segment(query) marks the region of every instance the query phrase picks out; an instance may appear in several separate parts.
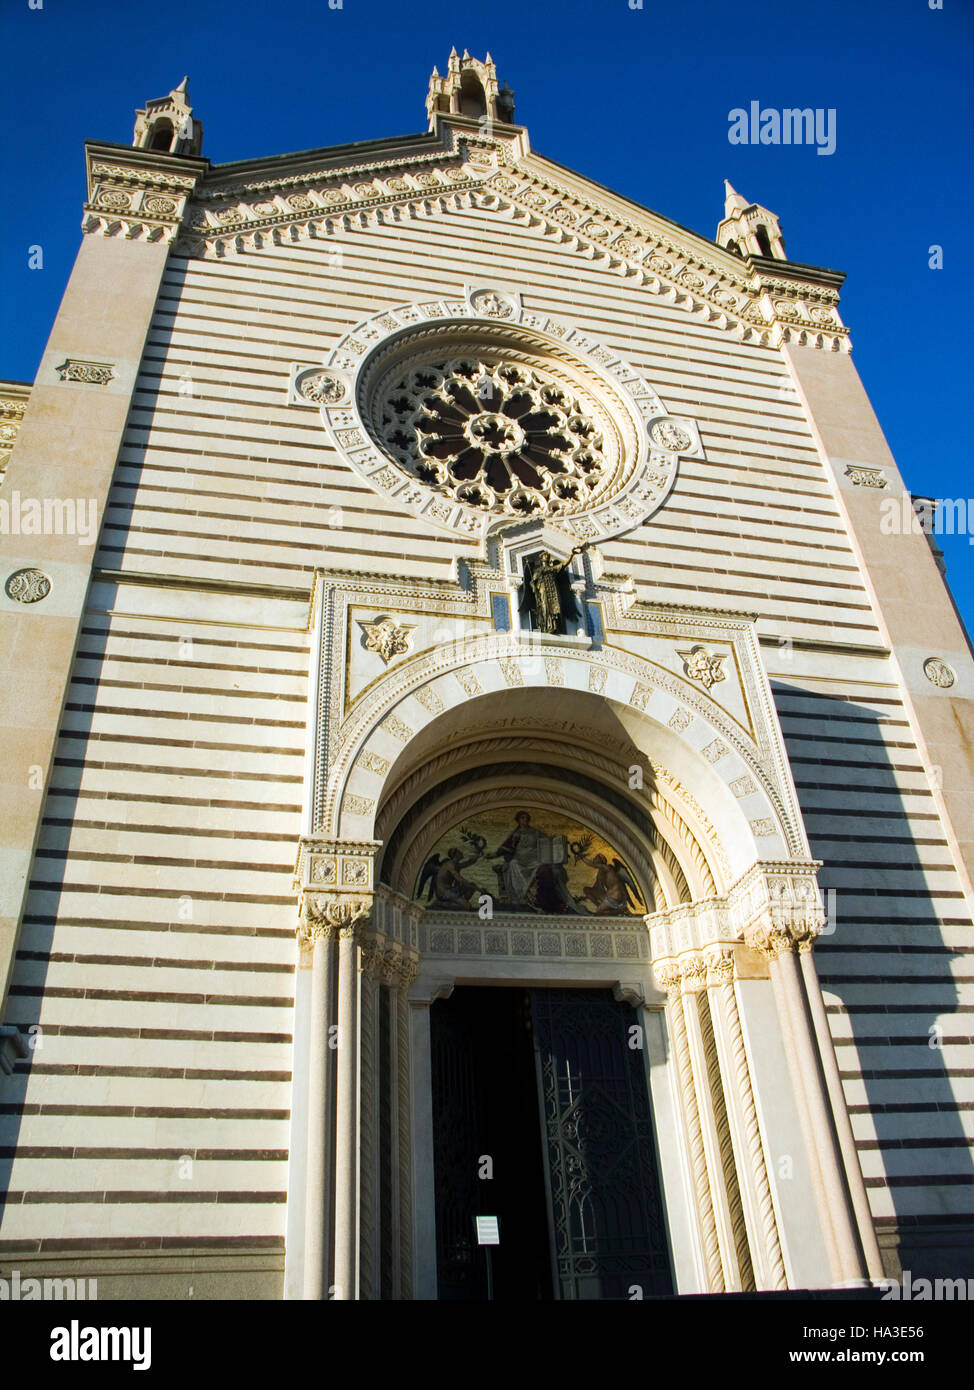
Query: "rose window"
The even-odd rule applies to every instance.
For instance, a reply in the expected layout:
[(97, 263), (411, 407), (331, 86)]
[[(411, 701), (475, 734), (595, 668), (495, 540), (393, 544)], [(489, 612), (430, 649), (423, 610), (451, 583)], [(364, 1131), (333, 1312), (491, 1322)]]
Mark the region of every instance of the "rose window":
[(597, 407), (584, 401), (568, 384), (533, 367), (499, 357), (477, 355), (411, 367), (386, 387), (373, 415), (378, 434), (390, 455), (419, 481), (474, 508), (526, 516), (583, 510), (605, 484), (612, 470), (606, 457), (605, 430)]

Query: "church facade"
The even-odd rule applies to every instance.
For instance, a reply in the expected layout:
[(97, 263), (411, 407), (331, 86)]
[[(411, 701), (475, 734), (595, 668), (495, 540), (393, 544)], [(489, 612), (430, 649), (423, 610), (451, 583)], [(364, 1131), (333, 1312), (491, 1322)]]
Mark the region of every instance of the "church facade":
[(0, 615), (4, 639), (0, 1268), (26, 1277), (97, 1278), (100, 1297), (425, 1299), (604, 1298), (859, 1286), (885, 1277), (974, 1274), (970, 1061), (974, 662), (943, 577), (852, 363), (836, 271), (789, 261), (776, 216), (730, 188), (715, 241), (683, 228), (536, 154), (491, 61), (454, 54), (429, 85), (426, 134), (211, 165), (185, 83), (138, 113), (132, 146), (87, 143), (82, 245), (34, 383), (0, 383), (3, 449)]

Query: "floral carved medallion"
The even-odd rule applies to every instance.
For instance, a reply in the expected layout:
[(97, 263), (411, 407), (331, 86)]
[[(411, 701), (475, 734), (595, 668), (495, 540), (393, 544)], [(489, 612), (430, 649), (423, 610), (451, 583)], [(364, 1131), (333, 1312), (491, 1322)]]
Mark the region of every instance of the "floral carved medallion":
[(637, 527), (663, 504), (674, 483), (680, 455), (703, 456), (695, 422), (671, 417), (653, 388), (610, 347), (596, 342), (567, 323), (525, 309), (518, 291), (490, 286), (472, 286), (462, 299), (403, 304), (370, 317), (347, 332), (320, 367), (292, 366), (288, 400), (318, 406), (330, 444), (373, 489), (435, 526), (479, 541), (531, 519), (554, 525), (573, 541), (594, 543)]

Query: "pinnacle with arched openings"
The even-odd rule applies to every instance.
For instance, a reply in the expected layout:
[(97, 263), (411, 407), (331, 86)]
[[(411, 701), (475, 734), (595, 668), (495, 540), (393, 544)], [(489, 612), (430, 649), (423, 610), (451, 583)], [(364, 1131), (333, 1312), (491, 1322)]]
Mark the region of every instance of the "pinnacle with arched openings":
[(489, 51), (483, 61), (471, 57), (465, 48), (461, 57), (454, 46), (450, 52), (446, 76), (441, 76), (435, 66), (431, 75), (426, 104), (430, 130), (434, 130), (439, 116), (471, 118), (481, 123), (493, 121), (503, 124), (512, 124), (514, 119), (514, 94), (508, 85), (499, 88), (495, 64)]
[(184, 76), (181, 82), (164, 97), (147, 101), (145, 107), (137, 110), (132, 146), (170, 154), (195, 156), (201, 153), (203, 130), (202, 123), (194, 117), (188, 90), (188, 76)]
[(738, 255), (787, 260), (782, 233), (777, 216), (762, 205), (750, 203), (725, 179), (725, 202), (724, 217), (718, 226), (716, 236), (717, 243)]

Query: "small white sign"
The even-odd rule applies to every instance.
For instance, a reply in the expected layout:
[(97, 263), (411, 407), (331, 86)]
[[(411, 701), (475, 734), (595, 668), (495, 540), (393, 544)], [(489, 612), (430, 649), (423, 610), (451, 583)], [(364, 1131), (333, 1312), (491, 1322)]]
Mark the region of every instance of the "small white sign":
[(499, 1245), (499, 1237), (498, 1218), (494, 1216), (475, 1216), (478, 1245)]

